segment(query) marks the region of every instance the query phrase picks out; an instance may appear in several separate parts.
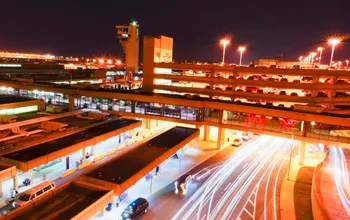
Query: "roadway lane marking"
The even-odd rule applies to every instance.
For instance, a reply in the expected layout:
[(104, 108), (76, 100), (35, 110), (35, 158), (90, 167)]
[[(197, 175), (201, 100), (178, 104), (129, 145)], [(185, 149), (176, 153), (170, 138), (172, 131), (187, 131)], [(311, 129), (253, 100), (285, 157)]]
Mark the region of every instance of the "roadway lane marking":
[(203, 220), (204, 220), (206, 216), (206, 214), (200, 219)]
[(224, 191), (226, 191), (231, 184), (233, 182), (231, 182), (225, 187)]

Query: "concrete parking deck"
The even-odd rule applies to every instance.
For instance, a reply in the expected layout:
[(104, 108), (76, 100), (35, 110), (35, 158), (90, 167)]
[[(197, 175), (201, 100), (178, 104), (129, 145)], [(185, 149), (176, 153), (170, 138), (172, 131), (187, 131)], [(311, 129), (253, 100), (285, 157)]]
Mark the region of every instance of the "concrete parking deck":
[(109, 189), (113, 189), (115, 194), (119, 196), (126, 190), (168, 158), (195, 138), (199, 136), (199, 129), (194, 129), (182, 127), (175, 127), (146, 142), (124, 155), (107, 163), (99, 168), (81, 177), (84, 181), (94, 184), (102, 186)]
[(52, 220), (57, 219), (88, 219), (94, 215), (97, 211), (102, 209), (111, 201), (113, 193), (112, 191), (106, 190), (100, 187), (77, 181), (69, 183), (49, 193), (39, 200), (25, 205), (22, 209), (17, 209), (0, 218), (1, 219), (14, 219), (18, 220), (37, 219), (48, 219)]
[(97, 143), (127, 131), (135, 128), (141, 126), (142, 122), (141, 121), (126, 119), (120, 119), (116, 120), (112, 120), (100, 125), (95, 126), (87, 129), (81, 132), (70, 135), (56, 140), (41, 144), (28, 148), (24, 149), (11, 153), (0, 156), (0, 160), (9, 164), (15, 165), (18, 169), (23, 171), (27, 171), (40, 165), (45, 164), (51, 161), (66, 155), (77, 151), (83, 148)]

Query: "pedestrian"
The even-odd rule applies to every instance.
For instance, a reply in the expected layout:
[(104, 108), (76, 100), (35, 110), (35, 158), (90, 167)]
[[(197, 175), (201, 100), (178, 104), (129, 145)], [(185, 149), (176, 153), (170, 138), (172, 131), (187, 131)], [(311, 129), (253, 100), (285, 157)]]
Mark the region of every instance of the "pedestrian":
[(157, 165), (155, 174), (157, 177), (157, 175), (159, 171), (159, 166), (158, 167)]

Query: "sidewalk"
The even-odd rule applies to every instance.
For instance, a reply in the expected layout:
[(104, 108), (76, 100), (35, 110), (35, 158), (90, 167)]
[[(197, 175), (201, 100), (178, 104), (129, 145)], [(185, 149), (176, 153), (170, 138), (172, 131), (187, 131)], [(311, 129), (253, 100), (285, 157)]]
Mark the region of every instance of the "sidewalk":
[(178, 177), (192, 169), (199, 164), (203, 162), (213, 155), (219, 151), (215, 150), (208, 150), (209, 147), (211, 147), (212, 143), (206, 142), (200, 140), (199, 144), (202, 149), (200, 149), (188, 146), (186, 150), (178, 153), (180, 160), (175, 160), (169, 159), (164, 162), (160, 165), (160, 169), (157, 176), (153, 175), (153, 179), (148, 181), (144, 178), (140, 180), (133, 186), (127, 190), (128, 196), (120, 203), (118, 207), (114, 207), (111, 211), (105, 213), (103, 218), (97, 213), (92, 219), (114, 219), (118, 218), (125, 208), (132, 202), (139, 197), (147, 198), (154, 194), (159, 190), (165, 187), (169, 184), (176, 180)]
[[(281, 220), (289, 220), (296, 219), (295, 208), (296, 210), (295, 203), (295, 190), (296, 180), (301, 167), (314, 167), (325, 158), (326, 153), (322, 152), (318, 152), (316, 153), (307, 153), (305, 158), (304, 165), (299, 165), (299, 157), (297, 156), (292, 159), (291, 167), (290, 172), (290, 180), (287, 180), (287, 171), (283, 180), (280, 191), (280, 214)], [(310, 202), (311, 200), (311, 193), (310, 195)]]

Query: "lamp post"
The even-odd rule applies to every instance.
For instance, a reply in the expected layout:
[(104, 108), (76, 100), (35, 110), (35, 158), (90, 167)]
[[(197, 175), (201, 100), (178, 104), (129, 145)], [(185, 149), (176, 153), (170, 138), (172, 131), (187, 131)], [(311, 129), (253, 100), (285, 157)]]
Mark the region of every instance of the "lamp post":
[(290, 151), (290, 156), (289, 165), (287, 177), (287, 180), (290, 180), (290, 172), (292, 157), (292, 152), (294, 144), (294, 134), (291, 132), (282, 132), (286, 134), (291, 134), (292, 136), (292, 143)]
[(226, 46), (231, 42), (229, 40), (225, 39), (221, 40), (220, 42), (223, 46), (223, 53), (222, 60), (222, 64), (224, 64), (225, 60), (225, 56)]
[(321, 61), (323, 49), (322, 47), (318, 47), (318, 49), (317, 49), (320, 53), (319, 59), (319, 63), (321, 66)]
[(311, 65), (313, 65), (314, 58), (316, 54), (315, 52), (311, 52), (310, 54), (311, 58)]
[(237, 49), (240, 51), (240, 60), (239, 65), (240, 67), (242, 63), (242, 59), (243, 53), (244, 52), (246, 48), (242, 46)]
[(330, 62), (329, 66), (332, 66), (332, 63), (334, 54), (335, 46), (341, 42), (340, 39), (334, 38), (331, 39), (327, 42), (332, 45), (332, 50), (331, 55)]

